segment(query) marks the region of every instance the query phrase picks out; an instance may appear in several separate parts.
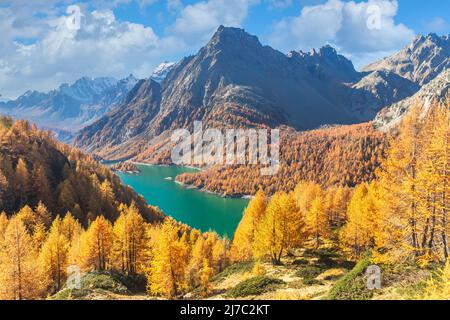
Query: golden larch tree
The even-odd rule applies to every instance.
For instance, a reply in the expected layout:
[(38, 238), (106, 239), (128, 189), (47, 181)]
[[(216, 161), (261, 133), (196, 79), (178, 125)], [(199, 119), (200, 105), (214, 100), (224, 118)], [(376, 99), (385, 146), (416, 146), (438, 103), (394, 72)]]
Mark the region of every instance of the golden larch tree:
[(249, 203), (237, 228), (234, 235), (232, 245), (230, 250), (231, 260), (235, 262), (239, 262), (251, 260), (253, 257), (253, 245), (257, 226), (259, 225), (262, 216), (263, 216), (267, 206), (267, 198), (263, 191), (259, 190), (253, 199)]
[(11, 300), (36, 299), (42, 296), (44, 287), (40, 273), (36, 269), (36, 260), (37, 256), (31, 236), (27, 231), (21, 219), (14, 216), (9, 222), (4, 234), (4, 239), (1, 243), (0, 254), (0, 298)]

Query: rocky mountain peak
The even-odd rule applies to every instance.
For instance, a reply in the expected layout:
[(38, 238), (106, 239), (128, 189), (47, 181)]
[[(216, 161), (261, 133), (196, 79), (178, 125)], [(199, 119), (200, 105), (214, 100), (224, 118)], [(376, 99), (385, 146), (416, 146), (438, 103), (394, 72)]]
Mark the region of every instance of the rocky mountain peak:
[(417, 37), (407, 46), (395, 54), (365, 67), (363, 71), (389, 70), (420, 85), (424, 85), (431, 81), (439, 74), (450, 67), (450, 39), (448, 35), (442, 36), (432, 33), (425, 36), (421, 35)]
[(345, 57), (339, 54), (335, 48), (330, 45), (326, 45), (317, 50), (313, 48), (307, 53), (300, 51), (292, 51), (288, 53), (287, 57), (294, 61), (302, 63), (307, 66), (310, 71), (320, 75), (322, 77), (324, 76), (328, 78), (333, 79), (339, 82), (354, 82), (359, 80), (361, 76), (355, 69), (352, 62)]
[(165, 61), (156, 67), (152, 74), (150, 78), (159, 83), (162, 83), (165, 79), (169, 73), (175, 66), (176, 64), (172, 62)]
[(231, 27), (220, 26), (209, 42), (205, 48), (212, 50), (218, 49), (219, 50), (234, 50), (238, 49), (244, 50), (247, 48), (263, 47), (262, 46), (257, 37), (249, 34), (243, 29)]
[(322, 47), (321, 47), (318, 52), (317, 54), (320, 56), (326, 57), (337, 58), (338, 56), (338, 54), (335, 48), (330, 45), (326, 45)]
[(399, 124), (403, 118), (413, 106), (419, 103), (424, 106), (423, 112), (427, 112), (432, 104), (432, 102), (436, 102), (439, 104), (446, 103), (450, 97), (450, 68), (441, 73), (435, 78), (427, 84), (422, 87), (415, 95), (400, 101), (386, 108), (379, 112), (374, 121), (375, 126), (384, 131), (387, 131)]
[(131, 91), (125, 103), (78, 133), (76, 140), (76, 146), (95, 152), (106, 158), (132, 157), (146, 146), (155, 146), (156, 141), (163, 141), (173, 129), (188, 128), (196, 121), (202, 121), (209, 127), (229, 127), (288, 126), (298, 130), (314, 129), (323, 125), (356, 123), (373, 119), (380, 109), (417, 92), (418, 84), (387, 68), (379, 68), (366, 73), (357, 72), (351, 62), (330, 45), (306, 53), (293, 51), (286, 55), (268, 46), (263, 46), (256, 37), (239, 28), (220, 26), (209, 42), (194, 55), (180, 61), (173, 68), (160, 86), (151, 81), (141, 82)]

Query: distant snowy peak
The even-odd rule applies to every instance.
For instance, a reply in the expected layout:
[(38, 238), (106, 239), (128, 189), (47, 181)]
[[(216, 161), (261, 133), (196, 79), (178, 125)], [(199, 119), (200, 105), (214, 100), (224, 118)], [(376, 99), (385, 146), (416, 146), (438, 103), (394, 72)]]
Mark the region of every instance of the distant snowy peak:
[(93, 78), (83, 77), (76, 81), (72, 85), (66, 84), (62, 84), (59, 88), (60, 93), (73, 98), (80, 101), (91, 102), (93, 101), (109, 88), (116, 86), (119, 81), (113, 78), (108, 78), (104, 77), (98, 78)]
[(129, 76), (119, 81), (119, 82), (129, 90), (130, 90), (136, 85), (139, 80), (140, 79), (136, 78), (133, 74), (130, 74)]
[(154, 70), (150, 78), (155, 81), (159, 83), (163, 82), (166, 77), (176, 64), (177, 63), (171, 62), (163, 62)]
[(58, 88), (46, 93), (35, 91), (28, 91), (15, 100), (4, 102), (0, 102), (0, 114), (6, 114), (18, 118), (24, 118), (36, 123), (43, 128), (49, 128), (57, 132), (65, 132), (76, 131), (99, 118), (116, 106), (122, 103), (139, 80), (131, 74), (129, 76), (121, 80), (109, 77), (101, 77), (97, 78), (83, 77), (70, 84), (62, 84)]

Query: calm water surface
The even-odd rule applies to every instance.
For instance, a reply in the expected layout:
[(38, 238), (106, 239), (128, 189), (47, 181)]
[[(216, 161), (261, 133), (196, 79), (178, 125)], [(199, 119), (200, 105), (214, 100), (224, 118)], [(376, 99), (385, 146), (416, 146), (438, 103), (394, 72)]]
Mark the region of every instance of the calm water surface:
[(195, 172), (195, 169), (176, 167), (137, 165), (142, 172), (137, 175), (118, 173), (125, 184), (131, 187), (145, 198), (149, 204), (157, 206), (163, 210), (165, 214), (172, 216), (176, 220), (189, 225), (202, 231), (214, 230), (221, 235), (226, 235), (231, 238), (242, 216), (243, 211), (248, 204), (248, 200), (242, 199), (231, 199), (209, 194), (195, 189), (186, 189), (175, 182), (175, 177), (181, 173), (190, 172)]

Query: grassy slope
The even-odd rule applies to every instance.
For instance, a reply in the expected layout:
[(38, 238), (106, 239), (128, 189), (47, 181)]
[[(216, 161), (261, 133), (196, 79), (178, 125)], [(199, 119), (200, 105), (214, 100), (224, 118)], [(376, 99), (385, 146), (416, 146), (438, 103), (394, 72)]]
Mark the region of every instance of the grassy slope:
[(423, 291), (425, 282), (430, 278), (433, 268), (421, 269), (411, 266), (398, 266), (394, 268), (381, 265), (382, 271), (382, 290), (369, 291), (366, 286), (367, 281), (366, 274), (367, 267), (372, 264), (370, 257), (366, 257), (356, 264), (345, 260), (337, 251), (330, 249), (322, 249), (318, 250), (297, 250), (290, 256), (283, 259), (283, 266), (273, 266), (267, 263), (262, 264), (265, 270), (264, 277), (255, 277), (251, 271), (251, 264), (235, 264), (216, 277), (213, 286), (213, 292), (209, 299), (246, 299), (319, 300), (323, 299), (330, 300), (358, 300), (373, 299), (394, 300), (415, 299), (419, 298)]
[[(366, 257), (356, 264), (345, 259), (336, 251), (331, 249), (307, 250), (296, 250), (282, 260), (283, 264), (279, 266), (274, 266), (269, 263), (262, 263), (263, 274), (254, 275), (252, 271), (254, 266), (252, 262), (234, 264), (213, 278), (210, 296), (204, 297), (195, 290), (184, 297), (188, 299), (204, 299), (225, 300), (242, 299), (267, 300), (353, 300), (376, 299), (398, 300), (419, 298), (424, 288), (425, 283), (429, 278), (434, 268), (425, 269), (409, 266), (398, 266), (394, 268), (381, 265), (383, 274), (381, 290), (369, 291), (366, 287), (366, 269), (371, 263), (370, 257)], [(95, 272), (82, 275), (82, 290), (74, 290), (64, 289), (50, 299), (117, 300), (140, 300), (157, 298), (147, 296), (145, 289), (145, 279), (137, 277), (127, 277), (118, 273)]]

